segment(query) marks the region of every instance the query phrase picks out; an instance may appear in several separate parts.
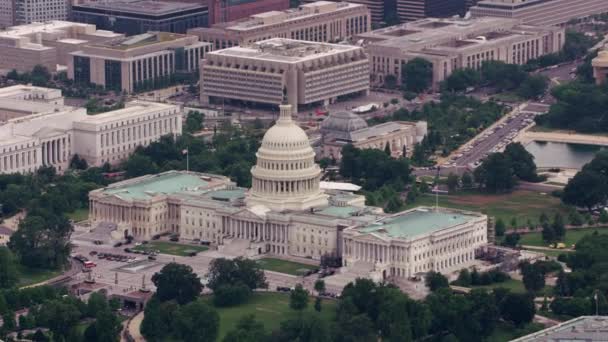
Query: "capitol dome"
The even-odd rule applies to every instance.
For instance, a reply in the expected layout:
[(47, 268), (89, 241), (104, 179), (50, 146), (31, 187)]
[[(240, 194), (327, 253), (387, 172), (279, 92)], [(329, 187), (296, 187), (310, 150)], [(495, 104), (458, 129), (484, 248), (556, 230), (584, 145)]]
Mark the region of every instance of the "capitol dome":
[(252, 187), (247, 198), (248, 206), (263, 205), (276, 211), (289, 210), (305, 210), (312, 207), (327, 205), (327, 196), (321, 191), (319, 186), (321, 174), (321, 170), (314, 161), (315, 153), (311, 146), (307, 135), (291, 118), (291, 105), (280, 105), (280, 116), (275, 125), (268, 130), (264, 136), (261, 145), (256, 154), (257, 164), (251, 168), (252, 180)]

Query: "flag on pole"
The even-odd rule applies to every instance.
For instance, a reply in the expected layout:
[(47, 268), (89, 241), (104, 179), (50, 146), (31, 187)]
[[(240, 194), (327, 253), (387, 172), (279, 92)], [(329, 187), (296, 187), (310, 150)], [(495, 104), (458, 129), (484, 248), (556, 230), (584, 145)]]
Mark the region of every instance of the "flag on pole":
[(182, 154), (187, 155), (188, 153), (188, 149), (183, 149), (182, 152)]

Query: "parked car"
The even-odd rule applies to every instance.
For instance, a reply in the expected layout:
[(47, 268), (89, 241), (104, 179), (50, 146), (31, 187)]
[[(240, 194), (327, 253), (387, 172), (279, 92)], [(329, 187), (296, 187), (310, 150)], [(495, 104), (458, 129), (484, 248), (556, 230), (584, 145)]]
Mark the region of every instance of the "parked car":
[(120, 247), (124, 244), (122, 242), (119, 242), (115, 243), (113, 247), (118, 248), (116, 247)]
[(152, 255), (149, 255), (148, 258), (148, 260), (153, 261), (157, 260), (156, 256)]

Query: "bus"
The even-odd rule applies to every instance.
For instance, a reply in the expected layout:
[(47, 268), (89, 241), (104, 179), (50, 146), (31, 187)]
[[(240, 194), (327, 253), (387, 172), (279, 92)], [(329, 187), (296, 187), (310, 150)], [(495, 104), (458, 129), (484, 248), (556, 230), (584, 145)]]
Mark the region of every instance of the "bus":
[(91, 268), (96, 267), (96, 264), (94, 262), (90, 261), (86, 261), (83, 263), (85, 268)]

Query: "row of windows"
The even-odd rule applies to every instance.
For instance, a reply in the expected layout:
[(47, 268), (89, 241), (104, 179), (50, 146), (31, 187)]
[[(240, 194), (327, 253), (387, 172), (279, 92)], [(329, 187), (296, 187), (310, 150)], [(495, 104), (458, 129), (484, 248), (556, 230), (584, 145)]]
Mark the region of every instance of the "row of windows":
[(133, 141), (137, 139), (140, 139), (172, 132), (178, 127), (178, 117), (173, 118), (166, 118), (163, 120), (158, 120), (151, 122), (141, 124), (135, 127), (129, 127), (118, 130), (116, 130), (106, 133), (102, 133), (100, 136), (100, 141), (101, 147), (110, 146)]

